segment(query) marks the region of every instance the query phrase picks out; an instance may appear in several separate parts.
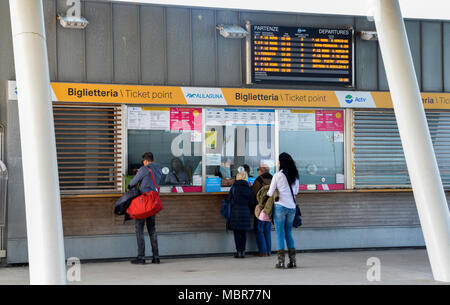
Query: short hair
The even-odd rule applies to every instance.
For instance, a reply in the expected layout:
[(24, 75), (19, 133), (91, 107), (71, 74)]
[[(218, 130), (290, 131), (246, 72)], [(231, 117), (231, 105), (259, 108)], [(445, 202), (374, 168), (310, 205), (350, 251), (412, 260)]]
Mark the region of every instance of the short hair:
[(270, 170), (269, 166), (265, 164), (262, 164), (262, 165), (258, 167), (258, 170), (262, 171), (264, 173), (268, 173)]
[(152, 153), (153, 152), (147, 152), (142, 155), (142, 160), (146, 160), (150, 162), (153, 162), (154, 161), (154, 157)]
[(237, 173), (236, 178), (236, 180), (243, 180), (248, 181), (248, 175), (246, 171), (242, 171), (242, 172)]

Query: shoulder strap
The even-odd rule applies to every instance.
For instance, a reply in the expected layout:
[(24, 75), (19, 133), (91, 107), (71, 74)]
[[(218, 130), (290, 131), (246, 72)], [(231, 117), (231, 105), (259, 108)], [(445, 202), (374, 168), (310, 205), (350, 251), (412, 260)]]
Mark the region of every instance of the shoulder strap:
[[(302, 215), (300, 209), (299, 204), (298, 206), (294, 195), (293, 192), (292, 186), (289, 184), (289, 180), (288, 182), (291, 192), (295, 205), (296, 203), (296, 208), (298, 208), (299, 213), (300, 217)], [(287, 177), (285, 174), (286, 178), (287, 180)]]
[(286, 174), (283, 173), (285, 176), (291, 192), (291, 194), (295, 204), (296, 204), (296, 200), (294, 195), (293, 192), (291, 184), (289, 182), (288, 178), (287, 178)]
[(178, 176), (176, 172), (175, 171), (174, 169), (172, 172), (178, 184), (179, 183), (180, 183), (179, 177)]
[(230, 190), (231, 192), (232, 198), (232, 202), (234, 202), (235, 194), (235, 188), (233, 185)]
[(159, 193), (159, 189), (156, 184), (153, 173), (150, 167), (149, 166), (149, 170), (154, 184), (154, 186), (158, 193)]

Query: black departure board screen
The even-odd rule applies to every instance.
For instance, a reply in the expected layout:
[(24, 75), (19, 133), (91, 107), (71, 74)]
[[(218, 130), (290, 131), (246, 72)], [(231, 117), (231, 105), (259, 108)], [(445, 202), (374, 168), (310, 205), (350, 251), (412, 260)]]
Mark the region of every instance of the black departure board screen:
[(340, 29), (297, 27), (285, 27), (261, 25), (252, 25), (251, 31), (252, 75), (252, 83), (307, 84), (351, 87), (353, 80), (352, 57), (352, 41), (353, 31), (349, 29)]

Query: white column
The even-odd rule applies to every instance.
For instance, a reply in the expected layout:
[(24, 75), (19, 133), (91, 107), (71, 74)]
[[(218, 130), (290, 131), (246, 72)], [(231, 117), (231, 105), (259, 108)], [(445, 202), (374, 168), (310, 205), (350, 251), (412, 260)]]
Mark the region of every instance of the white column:
[(10, 7), (18, 97), (19, 115), (22, 157), (26, 212), (30, 284), (66, 284), (65, 259), (57, 164), (55, 139), (48, 64), (42, 2), (41, 0), (9, 0)]
[(399, 5), (398, 0), (374, 0), (373, 5), (374, 17), (380, 46), (402, 143), (411, 182), (434, 279), (438, 281), (450, 282), (450, 220), (449, 211), (434, 151), (431, 140), (410, 51), (405, 28)]

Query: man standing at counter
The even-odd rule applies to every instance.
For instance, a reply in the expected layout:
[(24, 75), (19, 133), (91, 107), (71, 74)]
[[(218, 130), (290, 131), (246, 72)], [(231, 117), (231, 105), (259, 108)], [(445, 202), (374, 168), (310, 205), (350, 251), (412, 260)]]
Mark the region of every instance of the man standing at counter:
[[(162, 175), (161, 169), (154, 164), (154, 155), (150, 152), (145, 152), (142, 157), (142, 162), (143, 166), (139, 169), (135, 177), (131, 181), (127, 187), (131, 189), (139, 184), (139, 189), (142, 194), (151, 190), (156, 191), (159, 186)], [(144, 219), (135, 219), (135, 226), (138, 249), (138, 254), (137, 259), (130, 261), (134, 264), (145, 264), (145, 250), (144, 229), (144, 225), (146, 224), (150, 239), (153, 255), (152, 263), (160, 264), (157, 237), (155, 219), (156, 215)], [(154, 185), (152, 176), (150, 170), (153, 174), (156, 185)]]

